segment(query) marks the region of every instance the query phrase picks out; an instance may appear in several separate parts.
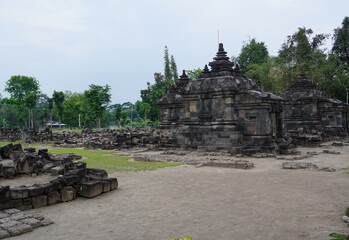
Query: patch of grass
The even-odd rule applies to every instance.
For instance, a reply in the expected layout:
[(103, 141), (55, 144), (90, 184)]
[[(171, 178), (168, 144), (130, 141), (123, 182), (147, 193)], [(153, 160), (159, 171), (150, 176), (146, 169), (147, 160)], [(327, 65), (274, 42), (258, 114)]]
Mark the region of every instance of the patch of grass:
[(331, 233), (329, 236), (332, 238), (329, 240), (345, 240), (347, 239), (347, 235), (343, 234), (335, 233)]
[(55, 154), (65, 154), (72, 153), (83, 156), (84, 158), (82, 161), (87, 163), (87, 167), (92, 168), (98, 168), (103, 169), (109, 172), (116, 172), (139, 171), (152, 170), (160, 168), (168, 167), (172, 167), (182, 165), (179, 163), (164, 163), (160, 162), (156, 163), (152, 162), (140, 162), (132, 161), (131, 157), (123, 156), (117, 156), (115, 151), (97, 150), (93, 150), (70, 148), (54, 148), (49, 150), (49, 152)]
[(52, 129), (52, 132), (57, 133), (68, 132), (81, 133), (83, 129), (79, 128), (69, 129), (71, 128), (65, 128), (61, 129)]
[(22, 143), (20, 142), (22, 141), (18, 140), (13, 142), (7, 141), (0, 141), (0, 147), (10, 144), (10, 143), (15, 144)]
[(340, 170), (342, 170), (346, 173), (349, 174), (349, 167), (345, 168), (341, 168)]

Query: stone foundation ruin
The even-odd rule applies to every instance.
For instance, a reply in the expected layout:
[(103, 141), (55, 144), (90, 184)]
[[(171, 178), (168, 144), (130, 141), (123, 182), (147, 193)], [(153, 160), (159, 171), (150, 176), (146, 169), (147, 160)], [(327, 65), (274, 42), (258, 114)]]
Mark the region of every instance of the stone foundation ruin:
[(41, 184), (35, 184), (31, 186), (22, 186), (16, 187), (4, 186), (0, 186), (0, 210), (12, 208), (17, 208), (23, 210), (31, 209), (73, 200), (78, 196), (91, 198), (118, 188), (118, 182), (116, 178), (109, 178), (106, 170), (86, 168), (86, 163), (73, 161), (82, 157), (73, 154), (63, 155), (53, 155), (48, 153), (47, 150), (39, 150), (37, 154), (35, 149), (31, 148), (22, 150), (21, 144), (10, 144), (0, 148), (2, 160), (0, 162), (0, 177), (13, 178), (20, 174), (41, 174), (48, 173), (58, 177), (47, 183)]

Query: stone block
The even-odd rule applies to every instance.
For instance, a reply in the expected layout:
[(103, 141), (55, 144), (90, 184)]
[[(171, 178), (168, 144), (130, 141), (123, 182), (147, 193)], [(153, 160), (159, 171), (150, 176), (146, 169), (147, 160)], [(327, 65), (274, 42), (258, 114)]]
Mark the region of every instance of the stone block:
[(32, 147), (31, 147), (24, 148), (24, 151), (30, 153), (35, 153), (36, 151), (36, 149)]
[(3, 160), (4, 159), (9, 159), (9, 156), (11, 152), (13, 149), (13, 145), (12, 143), (7, 145), (6, 145), (0, 148), (0, 154)]
[(48, 205), (51, 205), (62, 202), (61, 198), (61, 194), (57, 191), (53, 191), (49, 193), (48, 192), (47, 197)]
[(42, 207), (47, 206), (47, 196), (45, 195), (40, 196), (32, 197), (32, 204), (33, 208), (38, 208)]
[(29, 192), (29, 197), (33, 197), (43, 195), (44, 193), (45, 186), (43, 185), (35, 185), (33, 186), (28, 188)]
[(39, 150), (38, 151), (38, 155), (45, 159), (46, 160), (51, 160), (51, 158), (48, 152), (48, 149), (41, 149)]
[(108, 181), (102, 181), (103, 187), (103, 193), (109, 192), (111, 189), (111, 183)]
[(51, 169), (55, 167), (55, 164), (51, 163), (48, 163), (44, 165), (42, 170), (47, 173), (49, 173)]
[(15, 208), (11, 208), (11, 209), (4, 210), (3, 212), (10, 214), (13, 214), (21, 212), (21, 211)]
[(21, 223), (19, 224), (18, 224), (14, 226), (7, 229), (7, 230), (10, 234), (13, 238), (13, 236), (17, 236), (25, 233), (33, 231), (33, 228), (29, 225)]
[(13, 144), (13, 145), (12, 149), (13, 147), (13, 151), (18, 151), (23, 152), (23, 149), (21, 144)]
[(13, 199), (19, 199), (28, 198), (29, 196), (29, 192), (28, 188), (24, 187), (18, 187), (14, 188), (10, 188), (10, 198)]
[(85, 176), (86, 172), (86, 170), (84, 169), (70, 169), (65, 173), (68, 175), (74, 175)]
[(23, 205), (31, 205), (32, 203), (32, 199), (30, 198), (26, 198), (24, 199), (23, 200)]
[(46, 226), (50, 225), (54, 223), (52, 220), (48, 219), (45, 219), (41, 221), (42, 225), (42, 226)]
[(56, 176), (65, 174), (64, 173), (64, 166), (58, 166), (51, 168), (50, 171), (51, 176)]
[(12, 208), (17, 208), (22, 206), (23, 204), (23, 200), (21, 199), (10, 199), (9, 201), (11, 209)]
[(30, 204), (31, 205), (23, 205), (19, 207), (17, 207), (18, 209), (24, 211), (29, 210), (33, 208), (34, 207)]
[(8, 199), (10, 196), (10, 187), (8, 186), (0, 186), (0, 203), (1, 201), (1, 200)]
[(29, 225), (34, 229), (38, 227), (41, 227), (42, 225), (41, 221), (38, 220), (34, 218), (28, 218), (21, 220), (22, 223), (28, 225)]
[(9, 201), (6, 201), (1, 203), (0, 201), (0, 210), (3, 210), (11, 208), (10, 203)]
[(108, 178), (108, 174), (105, 170), (101, 169), (86, 168), (86, 175), (92, 179), (97, 180), (101, 180), (106, 179)]
[(13, 227), (17, 225), (21, 224), (19, 221), (7, 219), (3, 221), (2, 220), (1, 227), (1, 228), (6, 229)]
[(7, 238), (11, 236), (9, 232), (6, 230), (4, 230), (0, 229), (0, 239), (2, 239)]
[(69, 186), (65, 186), (67, 187), (63, 187), (61, 191), (61, 198), (62, 202), (67, 202), (75, 199), (76, 197), (76, 191), (73, 187)]
[(19, 161), (21, 159), (23, 152), (21, 151), (11, 151), (10, 155), (9, 153), (9, 158), (15, 162)]
[(71, 186), (72, 185), (80, 182), (81, 180), (81, 176), (76, 175), (72, 175), (70, 176), (66, 176), (57, 178), (57, 180), (58, 180), (62, 183), (67, 186)]
[(84, 197), (91, 198), (95, 197), (99, 195), (103, 192), (103, 183), (100, 181), (89, 181), (91, 182), (86, 182), (81, 184), (79, 188), (78, 195)]
[(110, 186), (111, 190), (113, 190), (118, 188), (118, 182), (117, 178), (109, 178), (105, 180), (108, 181), (111, 183), (111, 188)]
[(10, 216), (9, 214), (1, 211), (0, 214), (0, 219), (6, 218)]
[(7, 178), (11, 178), (14, 177), (17, 173), (17, 171), (15, 167), (13, 166), (4, 166), (2, 167), (3, 177)]
[(56, 183), (50, 182), (51, 183), (43, 184), (44, 190), (44, 194), (48, 194), (49, 192), (56, 191), (58, 188)]

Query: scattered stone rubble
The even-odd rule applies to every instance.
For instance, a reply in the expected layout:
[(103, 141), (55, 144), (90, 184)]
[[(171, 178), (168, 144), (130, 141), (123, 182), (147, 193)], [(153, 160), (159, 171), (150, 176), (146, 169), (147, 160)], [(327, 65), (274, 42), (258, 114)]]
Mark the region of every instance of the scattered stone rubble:
[[(16, 187), (4, 186), (0, 186), (0, 210), (12, 208), (17, 208), (23, 210), (31, 209), (73, 200), (78, 196), (91, 198), (118, 188), (118, 182), (116, 178), (109, 178), (106, 170), (87, 168), (86, 163), (74, 161), (82, 157), (73, 154), (53, 156), (45, 150), (39, 150), (37, 154), (34, 148), (30, 148), (20, 152), (21, 145), (16, 145), (10, 144), (1, 148), (0, 151), (2, 158), (6, 157), (17, 156), (12, 159), (0, 160), (0, 177), (12, 178), (19, 174), (31, 174), (50, 173), (59, 177), (44, 184), (35, 184), (31, 186), (22, 186)], [(5, 166), (2, 162), (6, 162)]]
[(25, 213), (17, 209), (9, 209), (0, 211), (0, 239), (17, 236), (32, 231), (36, 228), (49, 225), (53, 223), (53, 221), (46, 219), (41, 215), (37, 213)]
[(333, 168), (329, 167), (321, 167), (313, 163), (307, 162), (291, 162), (287, 161), (287, 162), (282, 163), (282, 168), (285, 169), (306, 169), (322, 171), (331, 172), (337, 171)]
[(138, 153), (134, 153), (133, 157), (135, 161), (148, 162), (178, 162), (190, 165), (194, 165), (198, 167), (208, 166), (215, 167), (233, 168), (244, 169), (250, 169), (254, 167), (254, 163), (250, 162), (246, 160), (235, 160), (230, 157), (224, 156), (219, 157), (204, 155), (199, 154), (201, 153), (196, 152), (180, 151), (177, 153), (173, 151), (163, 152), (154, 154), (146, 153), (148, 152)]

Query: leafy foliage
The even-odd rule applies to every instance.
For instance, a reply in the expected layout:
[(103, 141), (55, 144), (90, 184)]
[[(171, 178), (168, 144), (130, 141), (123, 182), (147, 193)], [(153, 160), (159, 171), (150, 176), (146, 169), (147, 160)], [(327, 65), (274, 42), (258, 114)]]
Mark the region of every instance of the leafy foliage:
[(189, 79), (192, 80), (197, 80), (200, 76), (203, 71), (202, 69), (198, 68), (196, 69), (190, 70), (186, 70), (186, 73)]
[(260, 64), (268, 62), (269, 54), (264, 42), (257, 42), (255, 38), (254, 38), (244, 44), (238, 57), (237, 60), (238, 63), (242, 72), (245, 73), (247, 69), (247, 66), (251, 64)]
[(342, 63), (346, 65), (349, 65), (349, 17), (345, 17), (342, 23), (342, 27), (338, 28), (334, 30), (334, 37), (333, 35), (334, 43), (332, 48), (332, 52), (337, 55)]
[(59, 119), (60, 127), (61, 129), (61, 123), (63, 118), (64, 108), (64, 104), (65, 96), (63, 92), (62, 91), (58, 92), (54, 91), (52, 98), (53, 98), (54, 105), (56, 108), (58, 113)]
[(84, 92), (84, 94), (87, 100), (87, 102), (94, 115), (96, 119), (98, 129), (99, 128), (101, 128), (101, 118), (102, 118), (111, 99), (111, 92), (110, 94), (111, 89), (109, 85), (101, 86), (93, 84), (89, 86), (90, 88)]

